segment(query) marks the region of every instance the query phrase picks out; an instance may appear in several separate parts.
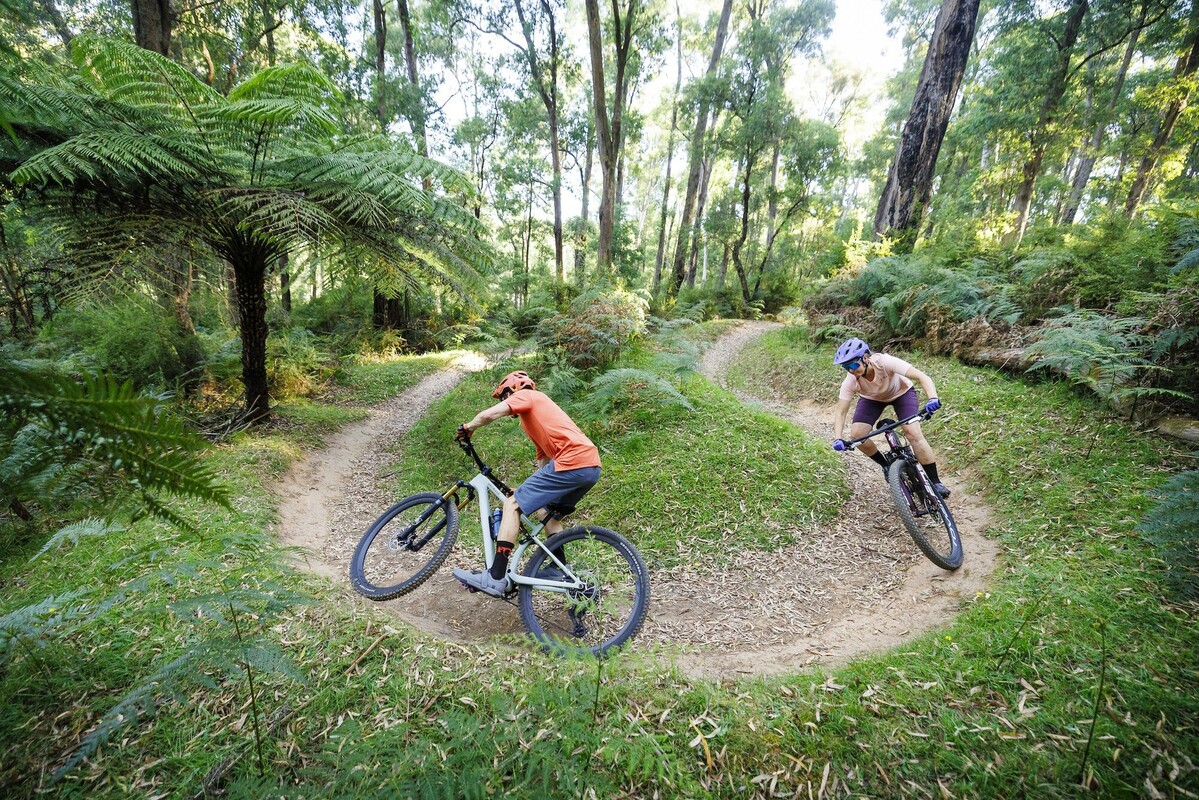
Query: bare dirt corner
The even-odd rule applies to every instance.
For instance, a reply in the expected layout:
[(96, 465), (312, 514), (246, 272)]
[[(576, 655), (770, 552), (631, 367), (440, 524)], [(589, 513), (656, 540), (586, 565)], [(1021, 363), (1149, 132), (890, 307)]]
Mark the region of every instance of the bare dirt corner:
[[(841, 664), (858, 655), (893, 648), (949, 622), (961, 601), (983, 591), (998, 560), (998, 547), (982, 535), (990, 520), (986, 507), (969, 493), (963, 476), (949, 475), (946, 481), (955, 492), (950, 502), (963, 534), (966, 562), (956, 573), (939, 569), (922, 557), (894, 514), (877, 514), (891, 502), (878, 468), (861, 455), (848, 454), (846, 464), (855, 499), (832, 525), (799, 527), (798, 543), (770, 553), (753, 553), (736, 546), (736, 531), (729, 531), (728, 558), (664, 570), (651, 568), (651, 611), (633, 649), (656, 648), (690, 676), (710, 678), (782, 674), (809, 666)], [(373, 410), (367, 420), (344, 428), (321, 450), (293, 466), (275, 488), (281, 498), (278, 531), (283, 542), (296, 548), (301, 565), (336, 582), (345, 601), (366, 603), (348, 588), (348, 561), (361, 534), (379, 513), (397, 499), (378, 488), (381, 474), (394, 462), (393, 443), (439, 398), (452, 389), (466, 372), (482, 368), (482, 359), (463, 359)], [(516, 610), (481, 595), (467, 595), (450, 575), (451, 566), (475, 566), (481, 556), (472, 519), (464, 518), (463, 530), (448, 563), (422, 588), (380, 607), (428, 634), (457, 641), (474, 642), (523, 631)], [(746, 323), (718, 340), (705, 354), (701, 371), (718, 383), (746, 345), (774, 324)], [(738, 393), (741, 400), (793, 421), (821, 439), (830, 436), (832, 407), (796, 406)], [(464, 421), (478, 409), (463, 408)]]

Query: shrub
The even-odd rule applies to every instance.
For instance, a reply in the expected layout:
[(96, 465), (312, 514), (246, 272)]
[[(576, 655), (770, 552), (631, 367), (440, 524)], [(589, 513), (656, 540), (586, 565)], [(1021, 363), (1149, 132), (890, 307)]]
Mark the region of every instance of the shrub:
[(203, 359), (206, 354), (197, 351), (198, 343), (196, 339), (183, 333), (172, 315), (150, 301), (123, 300), (119, 302), (77, 309), (63, 309), (42, 331), (42, 338), (60, 353), (82, 352), (89, 355), (97, 367), (120, 381), (129, 381), (139, 388), (176, 389), (182, 382), (196, 379), (194, 363)]
[(538, 337), (541, 346), (560, 352), (568, 364), (580, 370), (592, 370), (613, 364), (627, 347), (646, 332), (648, 302), (640, 296), (620, 288), (602, 287), (580, 295), (571, 305), (569, 314), (556, 316), (546, 319), (539, 328)]

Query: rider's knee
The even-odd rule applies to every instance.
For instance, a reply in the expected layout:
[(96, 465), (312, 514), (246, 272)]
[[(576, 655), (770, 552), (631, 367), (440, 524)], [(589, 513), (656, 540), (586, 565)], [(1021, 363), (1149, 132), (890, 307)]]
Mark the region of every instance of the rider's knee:
[(514, 494), (505, 497), (503, 504), (504, 512), (507, 513), (522, 513), (516, 497)]

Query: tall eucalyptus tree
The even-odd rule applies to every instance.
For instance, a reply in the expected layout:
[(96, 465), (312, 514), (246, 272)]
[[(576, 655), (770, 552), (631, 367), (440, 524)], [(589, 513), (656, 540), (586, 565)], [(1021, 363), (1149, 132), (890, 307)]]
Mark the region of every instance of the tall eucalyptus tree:
[(1170, 96), (1159, 122), (1155, 127), (1153, 139), (1147, 151), (1141, 158), (1124, 206), (1125, 213), (1129, 216), (1133, 215), (1144, 198), (1154, 171), (1170, 144), (1175, 127), (1187, 105), (1193, 86), (1194, 78), (1199, 67), (1199, 0), (1192, 0), (1186, 29), (1174, 71)]
[(607, 71), (605, 64), (604, 31), (597, 0), (585, 0), (592, 81), (593, 109), (599, 149), (599, 158), (602, 183), (599, 217), (597, 268), (601, 279), (611, 275), (617, 200), (618, 166), (623, 139), (625, 107), (632, 75), (629, 68), (633, 52), (634, 35), (645, 9), (641, 0), (613, 0), (611, 7), (611, 23), (614, 43), (613, 82), (610, 107), (608, 102)]
[[(688, 256), (688, 247), (691, 240), (693, 218), (700, 189), (700, 180), (703, 162), (703, 143), (709, 119), (710, 103), (710, 91), (700, 91), (694, 127), (690, 140), (688, 155), (689, 160), (687, 184), (680, 216), (673, 263), (671, 286), (672, 293), (677, 292), (684, 281)], [(732, 7), (732, 0), (724, 0), (714, 36), (713, 47), (706, 73), (706, 78), (709, 84), (717, 73), (727, 36)]]
[(916, 90), (876, 212), (874, 226), (875, 236), (896, 235), (901, 249), (911, 248), (930, 198), (937, 160), (973, 41), (980, 0), (944, 0), (936, 20)]

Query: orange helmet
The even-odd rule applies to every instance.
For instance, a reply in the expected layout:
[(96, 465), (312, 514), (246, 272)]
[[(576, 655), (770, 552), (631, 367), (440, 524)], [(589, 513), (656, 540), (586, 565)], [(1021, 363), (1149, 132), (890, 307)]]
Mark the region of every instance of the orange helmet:
[(536, 384), (525, 371), (514, 371), (504, 377), (493, 392), (493, 398), (498, 399), (503, 399), (505, 392), (514, 392), (521, 389), (536, 389)]

